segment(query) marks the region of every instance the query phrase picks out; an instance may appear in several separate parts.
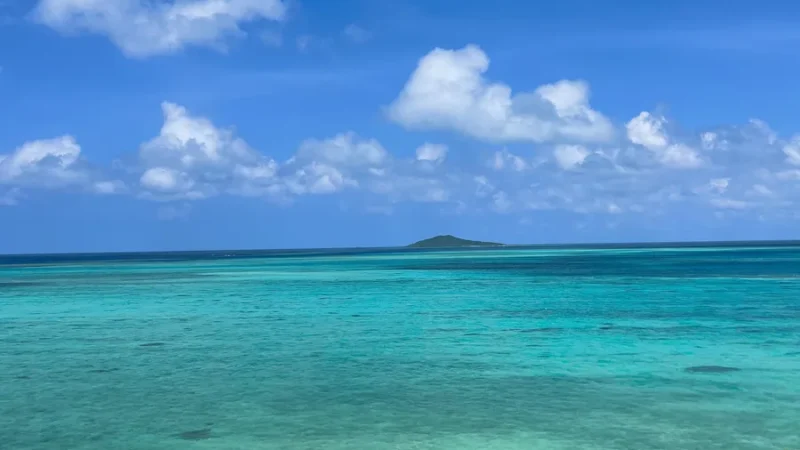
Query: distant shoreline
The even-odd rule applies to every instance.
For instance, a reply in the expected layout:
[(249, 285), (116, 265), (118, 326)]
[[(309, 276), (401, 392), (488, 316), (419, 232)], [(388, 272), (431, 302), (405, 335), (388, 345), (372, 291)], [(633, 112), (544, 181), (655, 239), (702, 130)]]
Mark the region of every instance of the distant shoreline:
[(367, 247), (289, 248), (181, 250), (113, 251), (91, 252), (18, 253), (0, 254), (0, 265), (12, 263), (4, 260), (31, 258), (59, 258), (117, 257), (121, 260), (125, 257), (150, 255), (154, 256), (163, 255), (179, 256), (206, 255), (218, 258), (228, 255), (232, 257), (263, 256), (299, 256), (317, 254), (328, 254), (356, 252), (418, 252), (442, 250), (452, 251), (467, 250), (499, 250), (532, 249), (572, 250), (654, 249), (708, 248), (719, 247), (744, 248), (773, 247), (800, 247), (800, 240), (759, 240), (755, 241), (684, 241), (597, 243), (557, 243), (535, 244), (503, 244), (491, 246), (437, 248), (417, 248), (406, 246)]

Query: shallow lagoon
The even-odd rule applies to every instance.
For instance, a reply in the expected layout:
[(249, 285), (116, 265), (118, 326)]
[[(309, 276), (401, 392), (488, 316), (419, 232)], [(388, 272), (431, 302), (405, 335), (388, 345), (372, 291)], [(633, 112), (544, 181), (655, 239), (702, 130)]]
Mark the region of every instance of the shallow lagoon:
[(0, 272), (0, 448), (19, 449), (506, 449), (800, 449), (800, 247), (720, 247), (669, 249), (521, 249), (438, 252), (379, 252), (297, 255), (219, 253), (164, 257), (142, 255), (25, 260), (3, 257)]

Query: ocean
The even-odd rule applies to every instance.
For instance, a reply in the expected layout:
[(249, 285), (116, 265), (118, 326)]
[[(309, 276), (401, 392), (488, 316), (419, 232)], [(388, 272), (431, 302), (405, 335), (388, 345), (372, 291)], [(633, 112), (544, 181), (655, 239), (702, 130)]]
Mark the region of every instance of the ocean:
[(800, 449), (800, 247), (789, 244), (727, 246), (588, 248), (521, 248), (442, 251), (361, 250), (277, 252), (210, 252), (86, 255), (0, 256), (0, 448), (7, 450), (126, 449), (376, 449)]

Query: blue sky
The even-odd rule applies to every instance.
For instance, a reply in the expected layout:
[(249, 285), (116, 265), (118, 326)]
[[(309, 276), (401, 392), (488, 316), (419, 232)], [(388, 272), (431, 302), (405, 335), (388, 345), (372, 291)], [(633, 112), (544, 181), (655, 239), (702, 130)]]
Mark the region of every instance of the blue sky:
[(557, 2), (494, 1), (264, 0), (0, 0), (0, 253), (402, 245), (438, 233), (513, 243), (606, 242), (799, 238), (800, 126), (797, 122), (800, 7), (792, 2), (708, 1), (637, 2), (576, 0)]

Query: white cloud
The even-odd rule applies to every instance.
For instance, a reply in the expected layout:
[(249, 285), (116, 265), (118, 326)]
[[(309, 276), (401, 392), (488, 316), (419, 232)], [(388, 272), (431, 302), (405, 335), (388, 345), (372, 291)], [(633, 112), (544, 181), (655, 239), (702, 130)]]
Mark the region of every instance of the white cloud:
[(23, 195), (23, 189), (54, 189), (69, 188), (99, 194), (118, 194), (125, 190), (125, 185), (122, 181), (105, 179), (103, 173), (92, 169), (82, 157), (81, 148), (74, 137), (67, 135), (54, 138), (29, 141), (7, 154), (0, 154), (0, 194), (4, 185), (12, 187), (3, 196), (2, 204), (16, 204)]
[(714, 198), (710, 200), (710, 201), (713, 206), (720, 209), (725, 209), (742, 210), (751, 207), (751, 203), (739, 200), (723, 198)]
[(558, 145), (554, 151), (554, 156), (558, 165), (565, 170), (573, 170), (582, 165), (590, 153), (584, 146), (578, 145)]
[(317, 162), (313, 162), (297, 170), (285, 180), (285, 183), (291, 193), (296, 195), (309, 194), (330, 194), (341, 190), (347, 187), (358, 187), (357, 181), (343, 175), (341, 171), (334, 167)]
[(184, 172), (173, 169), (162, 167), (154, 167), (146, 170), (142, 175), (140, 181), (143, 187), (165, 193), (172, 193), (189, 191), (194, 186), (195, 182)]
[[(661, 116), (655, 116), (648, 112), (643, 112), (627, 123), (626, 127), (628, 139), (633, 143), (641, 146), (651, 151), (655, 155), (657, 162), (667, 167), (683, 169), (695, 169), (703, 166), (704, 162), (698, 153), (691, 147), (682, 143), (672, 143), (665, 129), (666, 119)], [(705, 144), (709, 145), (710, 136), (706, 136)]]
[(128, 188), (123, 181), (117, 180), (111, 181), (96, 181), (91, 185), (90, 190), (95, 193), (105, 195), (118, 194), (123, 192)]
[(332, 138), (324, 140), (309, 139), (302, 143), (295, 158), (302, 160), (313, 160), (349, 167), (374, 167), (381, 166), (389, 160), (389, 154), (376, 139), (362, 139), (353, 132), (339, 134)]
[[(561, 142), (533, 146), (527, 137), (492, 154), (487, 162), (483, 153), (460, 153), (457, 158), (449, 158), (447, 145), (425, 142), (412, 154), (394, 155), (378, 141), (349, 131), (322, 139), (305, 139), (292, 154), (291, 149), (260, 149), (282, 152), (281, 163), (252, 147), (230, 128), (223, 128), (175, 103), (162, 103), (164, 122), (158, 134), (140, 146), (134, 163), (125, 165), (124, 171), (101, 176), (87, 164), (75, 139), (70, 136), (29, 142), (0, 157), (0, 200), (5, 204), (16, 203), (27, 186), (46, 187), (72, 186), (96, 194), (128, 193), (152, 200), (182, 202), (220, 195), (250, 196), (288, 203), (302, 196), (350, 193), (368, 205), (393, 205), (398, 202), (428, 202), (444, 211), (453, 206), (462, 213), (469, 207), (502, 212), (555, 209), (588, 214), (620, 214), (620, 221), (635, 213), (652, 216), (697, 208), (707, 214), (709, 210), (754, 210), (759, 214), (794, 208), (800, 201), (800, 165), (796, 165), (800, 138), (783, 139), (761, 122), (686, 133), (667, 132), (677, 125), (651, 113), (641, 113), (626, 124), (628, 142), (613, 141), (588, 145)], [(550, 109), (529, 109), (538, 120), (550, 120), (550, 126), (564, 128), (556, 114), (568, 115), (569, 108), (585, 95), (566, 84), (537, 89), (534, 100), (550, 105)], [(494, 130), (496, 116), (486, 116), (483, 102), (499, 85), (484, 81), (479, 70), (477, 88), (468, 92), (466, 110), (446, 117), (450, 124), (467, 127), (474, 113), (489, 121), (487, 130)], [(531, 105), (529, 94), (510, 95), (508, 101)], [(445, 61), (468, 57), (460, 51), (444, 51)], [(458, 85), (464, 75), (457, 72), (449, 76)], [(506, 112), (524, 116), (513, 104)], [(508, 150), (531, 153), (526, 159)], [(273, 142), (267, 132), (263, 142)]]
[(478, 46), (469, 45), (459, 50), (435, 49), (420, 60), (416, 69), (397, 98), (387, 109), (390, 119), (408, 128), (421, 129), (450, 129), (485, 141), (525, 141), (540, 142), (558, 140), (603, 141), (613, 137), (613, 128), (609, 120), (589, 106), (589, 87), (585, 82), (563, 80), (553, 84), (541, 86), (534, 91), (514, 94), (508, 85), (490, 82), (483, 77), (489, 66), (489, 58)]
[(164, 101), (162, 108), (164, 123), (158, 136), (143, 144), (139, 151), (139, 166), (143, 172), (139, 182), (144, 189), (151, 191), (148, 195), (158, 199), (200, 198), (215, 195), (222, 191), (228, 191), (246, 195), (259, 195), (276, 191), (278, 163), (250, 147), (245, 141), (235, 135), (232, 130), (218, 128), (208, 119), (190, 114), (186, 108)]
[(711, 150), (715, 148), (720, 145), (720, 141), (717, 133), (711, 132), (702, 132), (701, 135), (701, 141), (702, 147), (706, 150)]
[(428, 165), (444, 163), (447, 151), (447, 146), (428, 143), (420, 147), (415, 158), (407, 160), (397, 160), (375, 139), (363, 138), (352, 132), (341, 133), (326, 139), (308, 139), (302, 142), (293, 156), (283, 163), (279, 163), (257, 151), (229, 129), (219, 128), (206, 118), (194, 115), (181, 106), (165, 102), (162, 106), (165, 120), (159, 135), (142, 145), (138, 154), (139, 184), (142, 197), (162, 201), (190, 200), (225, 194), (262, 197), (281, 202), (290, 202), (294, 196), (331, 194), (342, 191), (360, 189), (398, 201), (445, 202), (451, 197), (447, 185), (452, 174), (422, 175), (420, 162)]
[(651, 150), (656, 150), (664, 148), (668, 145), (669, 141), (664, 130), (664, 125), (667, 121), (662, 117), (656, 117), (648, 112), (641, 112), (638, 116), (630, 120), (626, 126), (627, 133), (629, 140), (635, 144), (641, 145)]
[(223, 49), (228, 38), (245, 35), (240, 25), (261, 20), (282, 21), (286, 18), (287, 6), (280, 0), (179, 0), (175, 1), (157, 0), (40, 0), (34, 12), (37, 21), (63, 33), (86, 32), (105, 35), (127, 55), (133, 57), (143, 57), (173, 53), (189, 46), (199, 46)]
[(783, 146), (783, 151), (786, 156), (786, 162), (792, 165), (800, 166), (800, 135), (794, 137), (791, 141)]
[(773, 191), (766, 186), (760, 184), (756, 184), (748, 191), (748, 195), (754, 196), (771, 197), (775, 195)]
[(31, 141), (24, 144), (9, 154), (4, 155), (0, 154), (0, 184), (11, 184), (44, 187), (57, 187), (72, 184), (82, 184), (88, 179), (88, 173), (80, 163), (81, 149), (74, 137), (66, 135), (57, 138)]
[(717, 179), (712, 179), (709, 183), (709, 187), (716, 192), (721, 194), (726, 192), (730, 183), (730, 178), (719, 178)]
[(790, 170), (786, 170), (775, 173), (775, 177), (779, 180), (784, 181), (800, 181), (800, 170), (796, 169), (792, 169)]
[(416, 149), (416, 155), (417, 161), (425, 161), (440, 164), (445, 160), (448, 150), (447, 145), (426, 143)]
[(704, 165), (703, 161), (696, 151), (690, 147), (682, 144), (672, 144), (663, 149), (659, 157), (660, 162), (665, 166), (682, 169), (695, 169)]
[(489, 163), (490, 167), (496, 170), (503, 170), (507, 168), (519, 172), (526, 170), (529, 166), (527, 162), (522, 158), (504, 149), (504, 150), (495, 152), (493, 157)]

